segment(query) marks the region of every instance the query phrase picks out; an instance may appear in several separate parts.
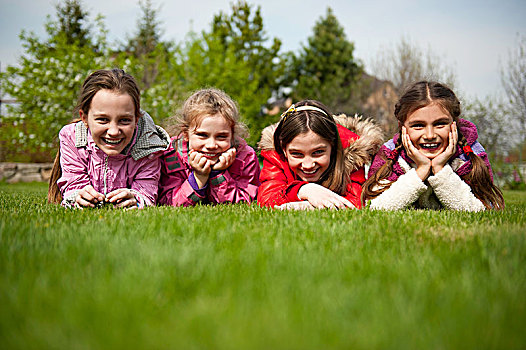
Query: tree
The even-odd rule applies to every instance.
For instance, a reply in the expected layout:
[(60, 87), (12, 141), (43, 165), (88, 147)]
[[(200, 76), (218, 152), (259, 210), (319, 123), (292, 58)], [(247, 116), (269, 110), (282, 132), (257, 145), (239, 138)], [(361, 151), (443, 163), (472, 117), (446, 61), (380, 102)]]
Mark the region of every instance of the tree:
[(308, 98), (319, 100), (332, 109), (342, 111), (347, 110), (356, 111), (356, 102), (353, 102), (353, 94), (363, 70), (361, 63), (354, 59), (354, 44), (347, 40), (343, 29), (338, 22), (331, 8), (327, 8), (326, 15), (315, 24), (312, 36), (308, 38), (308, 46), (303, 46), (295, 62), (296, 78), (294, 93), (295, 101)]
[(154, 9), (151, 0), (146, 0), (144, 2), (139, 0), (139, 5), (142, 12), (141, 16), (137, 22), (137, 31), (133, 37), (129, 38), (125, 50), (132, 53), (137, 57), (149, 54), (153, 52), (158, 44), (161, 43), (161, 38), (162, 32), (160, 28), (161, 23), (158, 19), (158, 13), (160, 8)]
[(506, 69), (501, 70), (501, 78), (509, 103), (508, 110), (515, 125), (519, 141), (519, 167), (522, 162), (522, 149), (524, 148), (526, 139), (526, 35), (517, 35), (517, 45), (509, 54)]
[(181, 87), (180, 78), (180, 63), (176, 54), (177, 49), (172, 43), (161, 40), (162, 32), (161, 23), (158, 19), (160, 8), (154, 8), (151, 0), (139, 1), (141, 15), (137, 21), (137, 28), (135, 34), (129, 38), (122, 50), (115, 59), (115, 64), (136, 78), (141, 91), (141, 107), (149, 113), (154, 119), (159, 120), (166, 118), (172, 114), (176, 103), (176, 97), (179, 93)]
[(215, 16), (209, 31), (204, 31), (200, 36), (194, 33), (190, 33), (185, 46), (181, 52), (182, 63), (180, 76), (186, 92), (208, 86), (212, 86), (222, 89), (238, 102), (244, 121), (248, 124), (251, 134), (248, 142), (254, 145), (259, 139), (262, 128), (274, 121), (272, 116), (267, 116), (260, 113), (261, 108), (270, 96), (273, 90), (279, 86), (279, 79), (283, 74), (283, 65), (278, 58), (278, 53), (281, 43), (278, 39), (273, 39), (270, 46), (266, 37), (259, 6), (254, 12), (253, 7), (242, 1), (232, 5), (232, 13), (228, 15), (221, 12)]
[(484, 147), (490, 158), (490, 160), (499, 158), (502, 159), (514, 146), (513, 142), (510, 142), (512, 130), (509, 126), (509, 115), (506, 113), (505, 104), (494, 97), (487, 97), (482, 100), (476, 99), (467, 105), (464, 109), (463, 117), (475, 123), (479, 135), (478, 140)]
[(281, 61), (277, 58), (281, 45), (281, 41), (276, 38), (272, 39), (269, 46), (264, 28), (260, 5), (253, 12), (253, 7), (244, 1), (240, 1), (232, 5), (232, 14), (228, 15), (221, 12), (215, 16), (212, 25), (212, 30), (210, 34), (221, 43), (226, 50), (232, 50), (238, 60), (242, 60), (248, 64), (254, 72), (250, 79), (257, 81), (260, 88), (269, 88), (273, 90), (279, 87), (278, 77), (282, 74), (284, 68)]
[(81, 0), (66, 0), (62, 6), (60, 4), (56, 5), (57, 15), (57, 23), (50, 22), (51, 25), (55, 25), (59, 26), (51, 31), (56, 33), (52, 36), (57, 37), (63, 36), (66, 43), (70, 45), (76, 44), (83, 47), (92, 45), (89, 31), (86, 27), (88, 20), (89, 13), (82, 8)]
[(453, 89), (455, 84), (455, 73), (450, 67), (443, 63), (445, 60), (433, 52), (430, 48), (423, 50), (415, 44), (408, 38), (402, 37), (395, 47), (386, 48), (382, 48), (371, 64), (372, 74), (384, 80), (392, 81), (399, 95), (412, 83), (421, 80), (435, 80), (446, 84)]
[[(25, 51), (19, 62), (20, 67), (9, 67), (0, 77), (1, 90), (16, 99), (18, 104), (7, 106), (7, 112), (0, 120), (2, 131), (0, 138), (0, 159), (4, 160), (8, 153), (11, 160), (26, 161), (50, 161), (56, 150), (56, 140), (58, 132), (62, 126), (72, 119), (72, 113), (79, 89), (87, 73), (95, 69), (108, 66), (108, 62), (104, 54), (107, 50), (105, 39), (106, 30), (102, 22), (102, 18), (98, 17), (93, 25), (87, 21), (87, 13), (82, 10), (80, 2), (73, 0), (57, 6), (57, 18), (54, 22), (49, 16), (46, 28), (48, 40), (41, 40), (33, 33), (22, 32), (20, 36)], [(84, 32), (78, 28), (93, 28), (92, 31)]]
[(118, 61), (121, 62), (127, 59), (134, 59), (133, 65), (129, 65), (133, 69), (129, 72), (137, 78), (143, 90), (147, 90), (156, 83), (160, 72), (159, 66), (169, 62), (170, 51), (173, 46), (169, 43), (161, 40), (162, 32), (161, 27), (161, 23), (158, 19), (158, 15), (160, 8), (155, 9), (152, 4), (151, 0), (138, 1), (142, 13), (137, 22), (137, 30), (135, 34), (129, 38), (127, 43), (124, 47), (124, 51), (120, 56)]

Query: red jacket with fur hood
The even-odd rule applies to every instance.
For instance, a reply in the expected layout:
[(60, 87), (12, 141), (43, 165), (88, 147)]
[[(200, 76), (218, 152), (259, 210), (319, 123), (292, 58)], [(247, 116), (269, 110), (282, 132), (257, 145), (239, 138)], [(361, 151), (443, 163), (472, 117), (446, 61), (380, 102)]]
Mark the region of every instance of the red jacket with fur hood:
[[(350, 178), (345, 196), (356, 208), (361, 208), (361, 187), (365, 180), (365, 173), (364, 166), (369, 163), (383, 142), (383, 134), (379, 127), (370, 120), (365, 120), (358, 116), (348, 117), (343, 114), (334, 117), (337, 124), (345, 155), (345, 163), (349, 170)], [(300, 179), (292, 170), (285, 159), (275, 151), (273, 139), (278, 122), (265, 128), (262, 132), (262, 136), (259, 146), (263, 160), (263, 168), (260, 175), (261, 184), (257, 198), (259, 205), (272, 207), (295, 201), (299, 201), (298, 192), (302, 185), (309, 183)]]

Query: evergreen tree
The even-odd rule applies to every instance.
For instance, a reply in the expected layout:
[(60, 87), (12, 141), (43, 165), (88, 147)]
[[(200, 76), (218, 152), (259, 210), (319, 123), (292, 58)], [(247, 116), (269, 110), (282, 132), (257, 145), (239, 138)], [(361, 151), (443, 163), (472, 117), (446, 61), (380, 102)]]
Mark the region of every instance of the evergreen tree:
[(71, 45), (75, 44), (79, 46), (91, 46), (92, 44), (89, 31), (86, 27), (89, 25), (88, 20), (89, 13), (82, 8), (82, 4), (80, 0), (66, 0), (63, 5), (57, 4), (56, 7), (57, 15), (58, 19), (57, 26), (54, 30), (54, 37), (63, 36), (67, 44)]
[(302, 47), (300, 54), (295, 61), (296, 81), (294, 94), (295, 100), (308, 99), (316, 99), (327, 105), (330, 109), (337, 111), (356, 110), (357, 91), (355, 91), (358, 81), (363, 71), (362, 65), (353, 56), (354, 44), (347, 40), (343, 29), (334, 15), (332, 9), (328, 7), (326, 15), (315, 24), (312, 36), (308, 38), (308, 45)]
[(160, 66), (164, 66), (170, 62), (170, 51), (173, 46), (169, 43), (161, 40), (162, 32), (161, 27), (161, 23), (158, 19), (159, 9), (154, 8), (151, 0), (139, 1), (142, 14), (137, 23), (137, 30), (134, 36), (129, 39), (117, 61), (123, 63), (127, 60), (132, 60), (134, 64), (128, 64), (131, 68), (130, 74), (135, 76), (143, 90), (147, 90), (158, 82), (160, 71)]
[(158, 19), (160, 8), (154, 8), (151, 0), (139, 1), (141, 15), (137, 22), (137, 27), (134, 35), (129, 37), (121, 52), (116, 56), (115, 65), (121, 67), (136, 78), (141, 91), (141, 107), (145, 110), (155, 119), (160, 121), (172, 115), (175, 108), (176, 98), (180, 89), (180, 66), (174, 45), (161, 39), (163, 31), (161, 27), (161, 21)]
[(283, 74), (283, 65), (278, 58), (278, 52), (282, 43), (277, 39), (273, 39), (272, 44), (268, 46), (259, 6), (254, 12), (252, 7), (242, 0), (232, 6), (232, 15), (220, 13), (214, 17), (210, 31), (204, 31), (200, 37), (194, 34), (190, 36), (182, 56), (184, 60), (182, 67), (185, 90), (190, 91), (207, 86), (212, 86), (222, 89), (238, 102), (241, 113), (250, 130), (250, 137), (248, 141), (253, 145), (259, 140), (262, 128), (274, 121), (272, 117), (261, 114), (261, 108), (279, 85), (279, 79)]
[(161, 43), (161, 38), (162, 32), (160, 27), (161, 23), (158, 19), (158, 15), (159, 9), (154, 9), (151, 0), (146, 0), (145, 2), (139, 1), (139, 5), (142, 11), (142, 15), (137, 22), (137, 33), (131, 38), (129, 38), (125, 50), (132, 53), (138, 57), (152, 53), (156, 49), (157, 44)]
[(239, 1), (232, 5), (232, 14), (229, 16), (223, 13), (220, 13), (214, 17), (211, 35), (217, 38), (226, 50), (232, 50), (238, 59), (248, 63), (254, 72), (250, 79), (257, 80), (259, 88), (269, 88), (273, 90), (279, 87), (278, 77), (283, 73), (283, 66), (278, 58), (278, 54), (281, 46), (281, 42), (278, 38), (273, 38), (269, 46), (263, 24), (263, 19), (261, 15), (261, 10), (259, 6), (253, 11), (253, 7), (244, 1)]

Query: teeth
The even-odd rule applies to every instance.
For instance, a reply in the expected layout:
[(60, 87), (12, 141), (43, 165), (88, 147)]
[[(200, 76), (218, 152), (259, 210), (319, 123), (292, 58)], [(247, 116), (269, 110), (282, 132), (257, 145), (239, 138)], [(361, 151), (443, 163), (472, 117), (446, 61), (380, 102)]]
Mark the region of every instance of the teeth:
[(308, 175), (310, 175), (316, 173), (317, 169), (316, 169), (312, 171), (308, 171), (302, 170), (303, 172), (304, 173)]
[(122, 140), (123, 139), (115, 140), (110, 140), (105, 138), (103, 139), (106, 143), (111, 144), (119, 144)]
[(433, 143), (425, 143), (420, 145), (422, 146), (420, 147), (427, 148), (436, 148), (440, 145), (439, 144)]

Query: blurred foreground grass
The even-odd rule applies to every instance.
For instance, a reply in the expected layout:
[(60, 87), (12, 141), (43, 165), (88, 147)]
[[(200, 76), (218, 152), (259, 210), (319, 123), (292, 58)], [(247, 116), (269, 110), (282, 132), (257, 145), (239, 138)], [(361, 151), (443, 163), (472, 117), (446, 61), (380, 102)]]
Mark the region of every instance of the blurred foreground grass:
[(383, 349), (513, 349), (526, 348), (526, 192), (505, 192), (507, 208), (501, 212), (468, 213), (421, 211), (387, 212), (350, 211), (280, 212), (245, 205), (201, 206), (193, 208), (150, 208), (142, 211), (98, 210), (68, 210), (45, 203), (46, 186), (42, 184), (0, 185), (0, 348), (5, 349), (172, 349), (270, 349)]

